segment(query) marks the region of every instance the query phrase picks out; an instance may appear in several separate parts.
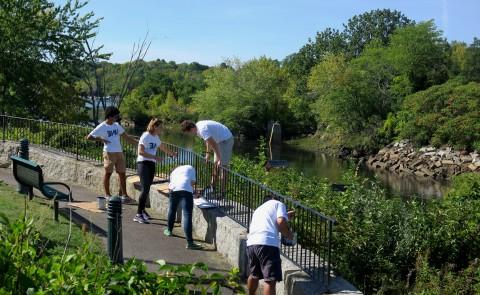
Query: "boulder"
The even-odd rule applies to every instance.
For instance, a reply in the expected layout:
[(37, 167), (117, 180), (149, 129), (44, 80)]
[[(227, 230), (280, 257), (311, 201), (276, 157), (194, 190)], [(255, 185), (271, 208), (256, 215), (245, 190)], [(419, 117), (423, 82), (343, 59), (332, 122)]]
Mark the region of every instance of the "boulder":
[(388, 148), (381, 148), (383, 149), (379, 150), (377, 154), (379, 155), (383, 155), (387, 153), (389, 150)]
[(471, 172), (478, 170), (476, 169), (480, 169), (480, 166), (477, 166), (473, 164), (469, 164), (468, 167), (470, 171), (473, 171)]
[(464, 155), (460, 156), (460, 158), (461, 162), (465, 163), (470, 162), (472, 162), (473, 159), (472, 158), (470, 155)]
[(443, 160), (440, 162), (444, 165), (451, 165), (455, 164), (453, 160)]

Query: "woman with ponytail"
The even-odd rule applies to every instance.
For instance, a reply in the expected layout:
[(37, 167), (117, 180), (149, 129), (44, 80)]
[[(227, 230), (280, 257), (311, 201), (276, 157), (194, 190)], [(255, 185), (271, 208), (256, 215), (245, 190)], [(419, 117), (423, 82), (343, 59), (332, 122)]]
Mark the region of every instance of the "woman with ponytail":
[(156, 156), (157, 150), (161, 150), (170, 156), (176, 156), (176, 153), (170, 150), (162, 145), (159, 136), (162, 130), (161, 121), (155, 118), (149, 122), (147, 129), (140, 138), (138, 146), (137, 169), (140, 179), (141, 187), (141, 191), (139, 199), (137, 213), (133, 221), (144, 224), (149, 223), (150, 215), (145, 210), (146, 202), (155, 173), (155, 167), (156, 161), (161, 161), (160, 157)]

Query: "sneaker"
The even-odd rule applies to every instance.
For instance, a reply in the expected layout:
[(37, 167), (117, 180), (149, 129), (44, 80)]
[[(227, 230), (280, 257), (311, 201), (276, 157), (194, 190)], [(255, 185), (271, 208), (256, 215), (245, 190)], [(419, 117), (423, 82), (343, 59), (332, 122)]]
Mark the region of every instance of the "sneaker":
[(164, 233), (165, 236), (172, 236), (172, 232), (168, 229), (165, 229), (163, 233)]
[(203, 248), (202, 245), (192, 242), (188, 242), (190, 243), (187, 243), (186, 249), (195, 250), (199, 250)]
[(151, 218), (151, 216), (144, 210), (142, 213), (143, 218), (147, 220), (150, 220)]
[(133, 221), (143, 224), (147, 224), (149, 223), (148, 220), (147, 220), (142, 217), (144, 216), (140, 214), (136, 214), (136, 215), (133, 220)]
[(121, 196), (121, 198), (122, 204), (126, 204), (133, 203), (134, 201), (134, 200), (127, 196)]

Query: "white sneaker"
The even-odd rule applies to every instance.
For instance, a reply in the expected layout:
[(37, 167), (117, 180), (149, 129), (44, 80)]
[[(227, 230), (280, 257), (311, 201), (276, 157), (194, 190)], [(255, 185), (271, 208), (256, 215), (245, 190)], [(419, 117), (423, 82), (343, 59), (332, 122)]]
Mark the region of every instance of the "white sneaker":
[(150, 221), (150, 217), (147, 213), (146, 215), (146, 212), (143, 212), (142, 215), (143, 219), (148, 221), (149, 219)]
[(147, 224), (149, 223), (148, 220), (144, 219), (143, 215), (137, 214), (136, 215), (133, 219), (133, 221), (143, 224)]

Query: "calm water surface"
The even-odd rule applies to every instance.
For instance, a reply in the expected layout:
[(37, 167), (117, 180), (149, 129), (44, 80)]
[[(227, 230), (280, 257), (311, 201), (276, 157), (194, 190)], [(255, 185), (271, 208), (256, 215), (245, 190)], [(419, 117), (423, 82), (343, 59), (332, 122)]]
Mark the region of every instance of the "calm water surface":
[[(341, 183), (343, 175), (347, 169), (351, 168), (351, 164), (347, 161), (319, 152), (308, 151), (300, 149), (284, 144), (272, 147), (272, 155), (274, 160), (287, 160), (290, 167), (309, 176), (317, 176), (328, 179), (331, 183)], [(425, 198), (430, 198), (441, 197), (448, 188), (448, 183), (431, 180), (423, 180), (413, 177), (402, 176), (384, 171), (370, 171), (364, 166), (360, 168), (359, 173), (365, 177), (378, 179), (392, 195), (399, 195), (405, 197), (409, 197), (415, 195)], [(165, 130), (161, 136), (162, 141), (185, 147), (191, 147), (202, 144), (200, 139), (185, 135), (178, 132)], [(258, 153), (257, 150), (258, 142), (254, 141), (241, 141), (235, 140), (234, 153), (252, 158)], [(142, 132), (133, 130), (129, 132), (139, 135)]]

